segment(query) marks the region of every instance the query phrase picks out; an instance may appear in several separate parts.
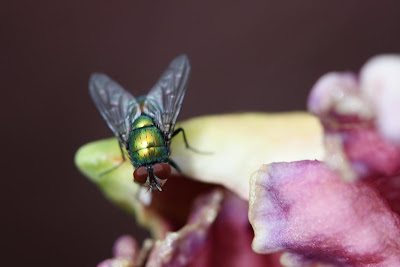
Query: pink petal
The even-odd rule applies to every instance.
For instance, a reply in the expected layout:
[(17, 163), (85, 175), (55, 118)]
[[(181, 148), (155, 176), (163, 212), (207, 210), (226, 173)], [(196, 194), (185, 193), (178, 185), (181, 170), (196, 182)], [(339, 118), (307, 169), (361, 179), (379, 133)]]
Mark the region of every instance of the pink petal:
[(191, 267), (215, 266), (222, 267), (238, 267), (247, 266), (256, 267), (267, 266), (271, 267), (276, 266), (283, 266), (279, 263), (280, 253), (266, 255), (256, 254), (251, 248), (251, 244), (254, 234), (248, 219), (248, 202), (243, 200), (234, 193), (226, 192), (219, 215), (212, 227), (206, 249), (198, 256), (201, 260), (193, 263)]
[(400, 55), (382, 55), (373, 58), (365, 64), (361, 71), (361, 76), (360, 80), (361, 84), (361, 90), (364, 95), (375, 111), (377, 119), (377, 125), (380, 132), (385, 138), (400, 145), (400, 121), (397, 115), (400, 114)]
[(360, 99), (360, 95), (357, 78), (353, 73), (328, 73), (319, 79), (314, 86), (308, 98), (308, 108), (310, 112), (317, 115), (323, 122), (330, 117), (336, 118), (343, 116), (349, 117), (353, 115), (357, 117), (360, 115), (364, 117), (370, 117), (371, 113), (368, 110), (369, 107)]
[[(360, 178), (390, 176), (397, 175), (400, 171), (400, 146), (382, 136), (376, 125), (376, 117), (375, 110), (367, 99), (365, 91), (360, 90), (360, 86), (354, 75), (347, 73), (330, 73), (322, 77), (315, 85), (310, 94), (308, 104), (310, 111), (319, 117), (321, 122), (324, 126), (326, 154), (325, 160), (332, 169), (339, 170), (342, 177), (347, 180), (353, 180)], [(367, 68), (363, 79), (367, 81), (369, 79), (371, 71)], [(371, 82), (364, 82), (368, 87)], [(380, 99), (379, 91), (376, 98)]]
[(395, 176), (397, 177), (384, 177), (371, 181), (371, 185), (377, 189), (385, 200), (392, 210), (393, 211), (400, 215), (400, 176)]
[(114, 244), (113, 251), (114, 257), (120, 257), (127, 258), (133, 260), (138, 256), (139, 250), (138, 244), (134, 238), (128, 235), (125, 235), (120, 237), (116, 240)]
[(209, 229), (217, 216), (220, 205), (223, 195), (221, 191), (217, 190), (199, 198), (189, 221), (190, 222), (177, 232), (171, 232), (167, 234), (164, 240), (157, 241), (150, 255), (146, 265), (147, 267), (166, 266), (184, 266), (190, 263), (202, 248), (207, 238)]
[(372, 177), (391, 176), (400, 172), (400, 147), (393, 144), (386, 140), (377, 132), (376, 128), (370, 127), (353, 127), (355, 128), (341, 131), (336, 131), (336, 133), (342, 140), (343, 147), (348, 159), (352, 164), (355, 171), (362, 177)]
[(105, 260), (98, 264), (97, 267), (133, 267), (136, 260), (137, 260), (139, 253), (139, 248), (137, 243), (135, 239), (128, 235), (124, 235), (117, 239), (114, 244), (113, 250), (113, 254), (114, 258)]
[(253, 241), (253, 250), (262, 253), (268, 253), (285, 250), (297, 256), (297, 260), (311, 260), (340, 265), (363, 266), (400, 266), (400, 217), (392, 211), (374, 188), (366, 183), (348, 183), (342, 180), (337, 173), (326, 167), (323, 163), (316, 161), (301, 161), (289, 163), (274, 163), (267, 166), (263, 166), (251, 181), (251, 189), (249, 218), (255, 232), (255, 237)]

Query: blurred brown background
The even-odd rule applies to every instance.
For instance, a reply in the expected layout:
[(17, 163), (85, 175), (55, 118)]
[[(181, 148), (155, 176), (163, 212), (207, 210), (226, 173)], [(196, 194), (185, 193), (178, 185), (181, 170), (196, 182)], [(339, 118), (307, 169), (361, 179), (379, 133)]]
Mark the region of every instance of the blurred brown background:
[(77, 171), (73, 164), (74, 153), (82, 145), (90, 141), (110, 136), (111, 132), (101, 118), (88, 95), (87, 82), (91, 71), (106, 72), (136, 96), (148, 91), (171, 59), (184, 52), (189, 56), (192, 66), (192, 76), (181, 113), (180, 119), (206, 114), (249, 110), (258, 111), (277, 111), (305, 109), (307, 93), (315, 81), (324, 73), (334, 70), (358, 70), (366, 60), (375, 54), (400, 51), (400, 2), (394, 1), (282, 1), (101, 1), (12, 1), (2, 3), (0, 13), (0, 70), (2, 134), (1, 225), (2, 232), (1, 266), (92, 266), (111, 255), (112, 242), (121, 234), (130, 233), (142, 240), (144, 233), (138, 230), (133, 219), (107, 202), (98, 190)]

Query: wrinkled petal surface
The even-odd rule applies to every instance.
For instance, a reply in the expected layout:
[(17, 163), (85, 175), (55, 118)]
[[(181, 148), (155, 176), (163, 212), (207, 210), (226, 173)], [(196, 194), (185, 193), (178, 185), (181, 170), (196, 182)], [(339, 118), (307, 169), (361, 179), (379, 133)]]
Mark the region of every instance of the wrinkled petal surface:
[(285, 250), (294, 255), (286, 257), (286, 265), (290, 266), (297, 262), (313, 260), (339, 265), (364, 266), (400, 266), (400, 217), (393, 212), (374, 187), (366, 183), (350, 183), (343, 181), (337, 172), (331, 170), (323, 163), (316, 161), (301, 161), (289, 163), (276, 163), (264, 166), (251, 178), (251, 189), (249, 218), (255, 232), (255, 237), (253, 241), (253, 249), (260, 253), (268, 253)]

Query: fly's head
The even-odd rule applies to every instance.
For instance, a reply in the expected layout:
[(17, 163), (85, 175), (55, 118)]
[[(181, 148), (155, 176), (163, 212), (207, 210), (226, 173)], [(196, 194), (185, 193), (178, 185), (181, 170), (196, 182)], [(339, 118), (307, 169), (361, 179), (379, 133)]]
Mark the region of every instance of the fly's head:
[(133, 172), (134, 180), (138, 183), (147, 186), (153, 191), (162, 191), (162, 187), (171, 173), (171, 168), (168, 164), (164, 163), (157, 163), (153, 165), (152, 164), (145, 166), (141, 166), (135, 169), (134, 174)]

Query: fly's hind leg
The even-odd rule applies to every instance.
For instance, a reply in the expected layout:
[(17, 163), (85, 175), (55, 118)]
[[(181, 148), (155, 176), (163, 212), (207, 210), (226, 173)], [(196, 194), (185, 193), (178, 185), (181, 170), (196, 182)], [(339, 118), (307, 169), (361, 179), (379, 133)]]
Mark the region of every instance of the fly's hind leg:
[(122, 157), (122, 161), (113, 167), (101, 173), (100, 172), (100, 176), (102, 176), (109, 173), (113, 171), (122, 165), (126, 160), (126, 158), (122, 147), (120, 143), (121, 142), (118, 142), (120, 150)]
[[(185, 143), (186, 148), (191, 150), (197, 153), (202, 154), (207, 154), (209, 155), (213, 153), (209, 152), (200, 151), (190, 146), (189, 146), (184, 129), (182, 128), (178, 128), (178, 129), (174, 131), (171, 138), (175, 136), (181, 132), (182, 132), (184, 141)], [(175, 168), (173, 165), (172, 166)]]

